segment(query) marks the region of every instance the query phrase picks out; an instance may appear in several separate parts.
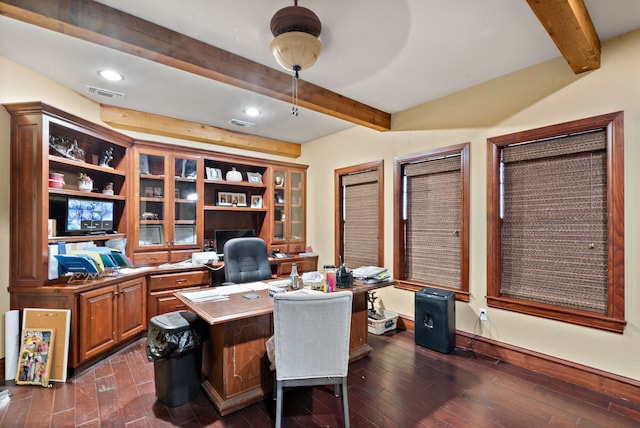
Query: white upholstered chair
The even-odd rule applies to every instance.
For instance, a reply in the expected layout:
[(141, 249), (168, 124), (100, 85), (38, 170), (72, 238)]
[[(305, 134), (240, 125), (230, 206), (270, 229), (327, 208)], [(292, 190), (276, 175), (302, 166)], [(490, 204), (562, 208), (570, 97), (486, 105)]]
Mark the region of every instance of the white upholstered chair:
[(343, 291), (327, 294), (317, 291), (303, 289), (296, 292), (282, 293), (274, 295), (274, 335), (269, 341), (267, 347), (271, 361), (275, 368), (276, 428), (281, 427), (284, 388), (298, 386), (334, 385), (335, 396), (338, 396), (339, 386), (341, 387), (344, 427), (349, 427), (349, 417), (347, 387), (350, 329), (352, 305), (352, 291)]

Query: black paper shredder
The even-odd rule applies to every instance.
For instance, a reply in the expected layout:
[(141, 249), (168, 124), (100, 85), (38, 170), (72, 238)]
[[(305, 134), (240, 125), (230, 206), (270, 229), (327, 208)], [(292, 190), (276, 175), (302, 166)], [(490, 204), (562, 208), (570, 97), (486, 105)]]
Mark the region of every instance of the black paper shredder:
[(455, 348), (455, 292), (432, 288), (425, 288), (415, 293), (415, 343), (421, 346), (443, 353), (451, 353)]

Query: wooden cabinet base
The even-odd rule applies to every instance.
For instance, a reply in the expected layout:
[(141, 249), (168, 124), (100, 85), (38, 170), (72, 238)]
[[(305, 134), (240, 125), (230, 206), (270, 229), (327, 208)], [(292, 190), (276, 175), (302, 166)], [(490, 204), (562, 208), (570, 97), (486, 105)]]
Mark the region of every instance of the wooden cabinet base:
[(270, 313), (261, 316), (246, 318), (209, 326), (209, 337), (203, 347), (203, 379), (202, 386), (206, 394), (220, 415), (225, 415), (262, 400), (270, 391), (273, 373), (269, 369), (265, 343), (272, 334), (272, 317)]

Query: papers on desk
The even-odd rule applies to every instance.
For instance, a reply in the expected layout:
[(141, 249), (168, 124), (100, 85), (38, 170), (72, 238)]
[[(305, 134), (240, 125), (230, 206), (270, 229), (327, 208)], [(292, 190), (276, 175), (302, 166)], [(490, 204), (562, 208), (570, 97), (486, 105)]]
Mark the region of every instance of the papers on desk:
[(207, 302), (223, 300), (228, 300), (230, 294), (247, 293), (262, 290), (269, 289), (270, 285), (263, 282), (255, 282), (251, 283), (237, 284), (232, 285), (215, 287), (200, 291), (188, 292), (183, 293), (182, 295), (195, 303)]
[(354, 278), (361, 280), (368, 284), (371, 284), (388, 280), (390, 276), (386, 268), (382, 267), (372, 266), (364, 266), (354, 269), (352, 272)]

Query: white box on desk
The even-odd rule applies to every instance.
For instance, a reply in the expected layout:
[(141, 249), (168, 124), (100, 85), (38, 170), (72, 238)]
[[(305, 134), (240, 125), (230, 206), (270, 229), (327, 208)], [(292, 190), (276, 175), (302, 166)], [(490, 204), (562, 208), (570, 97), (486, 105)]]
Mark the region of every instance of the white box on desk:
[(376, 312), (384, 317), (384, 318), (380, 320), (376, 320), (368, 317), (368, 332), (373, 334), (380, 335), (390, 331), (395, 330), (397, 326), (397, 322), (398, 314), (394, 312), (384, 309), (378, 308)]

